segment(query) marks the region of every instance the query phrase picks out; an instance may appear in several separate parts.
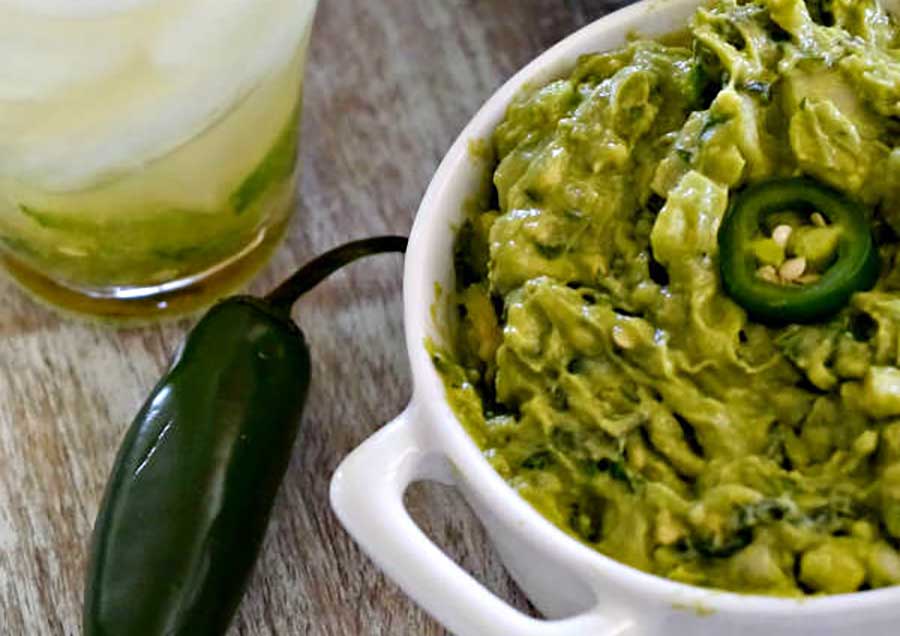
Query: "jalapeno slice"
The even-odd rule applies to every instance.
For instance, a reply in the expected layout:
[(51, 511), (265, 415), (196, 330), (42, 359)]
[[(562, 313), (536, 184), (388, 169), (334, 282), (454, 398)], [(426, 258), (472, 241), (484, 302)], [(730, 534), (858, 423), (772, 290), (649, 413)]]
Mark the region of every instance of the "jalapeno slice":
[[(826, 319), (844, 307), (854, 292), (870, 289), (879, 276), (879, 258), (864, 208), (843, 194), (807, 177), (771, 180), (750, 186), (735, 196), (718, 232), (720, 268), (724, 290), (755, 319), (766, 323), (813, 322)], [(759, 261), (753, 247), (768, 217), (773, 214), (787, 212), (816, 215), (839, 230), (834, 257), (817, 279), (804, 284), (772, 280), (760, 275)]]

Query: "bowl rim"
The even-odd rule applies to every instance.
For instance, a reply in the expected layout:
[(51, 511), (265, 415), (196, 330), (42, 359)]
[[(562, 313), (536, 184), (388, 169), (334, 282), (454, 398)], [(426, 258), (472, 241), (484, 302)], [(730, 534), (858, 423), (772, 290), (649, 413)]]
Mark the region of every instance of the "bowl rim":
[(418, 427), (427, 426), (429, 435), (439, 439), (439, 448), (504, 526), (528, 529), (528, 538), (536, 548), (568, 564), (593, 591), (591, 580), (601, 576), (634, 594), (690, 611), (704, 610), (740, 615), (759, 615), (797, 619), (853, 613), (900, 604), (900, 585), (859, 592), (823, 596), (783, 597), (740, 593), (686, 584), (633, 568), (582, 544), (549, 521), (519, 495), (490, 465), (447, 402), (444, 385), (433, 365), (424, 342), (436, 332), (429, 325), (435, 302), (435, 282), (441, 280), (436, 260), (441, 251), (435, 245), (449, 246), (455, 233), (447, 219), (458, 217), (467, 194), (453, 191), (472, 163), (470, 142), (485, 138), (496, 126), (513, 97), (525, 86), (544, 83), (564, 69), (572, 67), (578, 54), (591, 50), (605, 50), (603, 46), (592, 48), (590, 43), (607, 38), (644, 18), (693, 13), (705, 0), (641, 0), (579, 29), (531, 61), (491, 95), (468, 122), (442, 160), (422, 200), (412, 228), (405, 266), (403, 288), (405, 332), (414, 385), (412, 404)]

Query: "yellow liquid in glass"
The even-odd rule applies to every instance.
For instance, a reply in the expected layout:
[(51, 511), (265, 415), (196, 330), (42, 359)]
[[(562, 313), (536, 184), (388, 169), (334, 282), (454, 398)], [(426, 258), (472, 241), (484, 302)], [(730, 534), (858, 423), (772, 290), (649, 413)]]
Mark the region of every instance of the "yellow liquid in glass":
[[(307, 31), (292, 49), (290, 56), (261, 76), (255, 84), (198, 126), (199, 130), (158, 157), (121, 163), (91, 178), (86, 188), (47, 179), (0, 175), (0, 259), (17, 282), (43, 300), (64, 310), (120, 321), (141, 320), (162, 314), (179, 314), (196, 309), (241, 286), (264, 263), (278, 243), (295, 203), (297, 132)], [(103, 82), (103, 111), (108, 114), (127, 109), (134, 101), (135, 78), (124, 72), (119, 80)], [(63, 113), (47, 130), (72, 128), (77, 117), (95, 117), (97, 113), (75, 110)], [(129, 143), (125, 132), (121, 143)]]

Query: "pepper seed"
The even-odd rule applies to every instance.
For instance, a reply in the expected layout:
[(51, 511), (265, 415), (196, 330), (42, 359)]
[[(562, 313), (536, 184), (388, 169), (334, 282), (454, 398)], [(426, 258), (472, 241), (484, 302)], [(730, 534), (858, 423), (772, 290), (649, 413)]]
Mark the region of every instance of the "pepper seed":
[(814, 212), (810, 218), (813, 225), (817, 227), (825, 227), (827, 223), (823, 215), (818, 212)]
[(782, 224), (775, 227), (772, 234), (772, 238), (779, 247), (784, 247), (786, 246), (793, 231), (793, 229), (790, 225)]
[(782, 279), (788, 282), (792, 282), (797, 280), (804, 274), (807, 265), (806, 258), (801, 256), (786, 260), (780, 267), (778, 271), (779, 274)]
[(756, 275), (763, 280), (772, 283), (778, 283), (778, 274), (776, 270), (773, 266), (769, 265), (765, 265), (757, 270)]

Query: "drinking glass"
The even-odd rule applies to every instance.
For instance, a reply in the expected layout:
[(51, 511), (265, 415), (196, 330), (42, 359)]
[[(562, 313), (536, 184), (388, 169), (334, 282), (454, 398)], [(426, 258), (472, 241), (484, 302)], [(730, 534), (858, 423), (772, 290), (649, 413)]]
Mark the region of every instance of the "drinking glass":
[(295, 203), (298, 131), (304, 63), (317, 0), (0, 0), (0, 261), (13, 279), (35, 296), (65, 310), (114, 319), (140, 319), (195, 309), (240, 286), (261, 267), (278, 243)]

